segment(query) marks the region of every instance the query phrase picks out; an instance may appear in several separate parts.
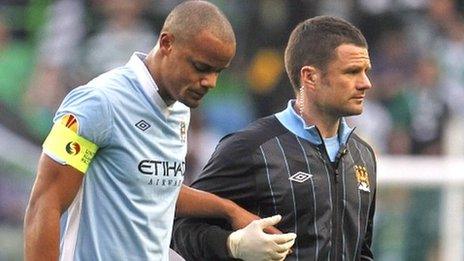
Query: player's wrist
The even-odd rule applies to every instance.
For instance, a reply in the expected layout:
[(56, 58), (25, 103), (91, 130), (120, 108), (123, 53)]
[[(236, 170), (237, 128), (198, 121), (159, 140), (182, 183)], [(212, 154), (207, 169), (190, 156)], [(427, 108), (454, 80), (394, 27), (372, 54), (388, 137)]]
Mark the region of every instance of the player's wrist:
[(233, 222), (237, 215), (239, 207), (237, 204), (232, 201), (228, 199), (224, 199), (223, 202), (223, 208), (222, 206), (223, 212), (223, 218), (224, 218), (231, 223)]

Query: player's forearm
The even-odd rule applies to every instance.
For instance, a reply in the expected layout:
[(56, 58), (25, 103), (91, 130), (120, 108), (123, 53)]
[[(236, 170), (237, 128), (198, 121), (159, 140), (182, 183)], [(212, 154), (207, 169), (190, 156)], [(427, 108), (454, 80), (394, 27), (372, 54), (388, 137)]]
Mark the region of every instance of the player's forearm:
[(238, 205), (230, 200), (221, 198), (211, 193), (198, 190), (188, 187), (183, 185), (180, 192), (176, 207), (176, 212), (177, 216), (205, 217), (220, 218), (230, 219)]
[(59, 227), (60, 213), (58, 210), (42, 207), (40, 203), (38, 204), (30, 205), (26, 212), (24, 224), (24, 235), (25, 239), (24, 248), (24, 256), (25, 260), (58, 260), (59, 256)]

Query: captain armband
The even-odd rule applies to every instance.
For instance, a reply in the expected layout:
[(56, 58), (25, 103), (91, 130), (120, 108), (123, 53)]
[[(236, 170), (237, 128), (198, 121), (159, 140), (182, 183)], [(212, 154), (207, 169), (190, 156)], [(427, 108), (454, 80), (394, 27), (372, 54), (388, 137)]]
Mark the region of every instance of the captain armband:
[(92, 142), (80, 136), (75, 132), (58, 121), (57, 121), (50, 132), (43, 145), (43, 149), (47, 152), (61, 160), (67, 165), (71, 166), (85, 174), (98, 148), (98, 146)]

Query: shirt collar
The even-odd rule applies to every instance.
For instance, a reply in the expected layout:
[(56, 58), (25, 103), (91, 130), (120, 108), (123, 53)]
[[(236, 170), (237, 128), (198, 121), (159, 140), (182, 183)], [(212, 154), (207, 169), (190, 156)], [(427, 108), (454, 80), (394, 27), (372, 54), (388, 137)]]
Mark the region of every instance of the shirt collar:
[(143, 60), (144, 60), (147, 55), (143, 53), (139, 52), (134, 52), (131, 57), (126, 66), (132, 69), (135, 74), (137, 79), (142, 87), (142, 89), (147, 96), (151, 98), (154, 103), (159, 106), (160, 109), (165, 116), (169, 116), (169, 110), (172, 106), (167, 106), (165, 102), (161, 97), (158, 92), (159, 89), (149, 71)]
[[(275, 114), (278, 120), (291, 132), (299, 137), (304, 139), (316, 145), (322, 144), (322, 139), (316, 126), (314, 125), (307, 125), (301, 116), (296, 113), (293, 107), (295, 101), (294, 99), (289, 101), (286, 109), (280, 112)], [(341, 145), (346, 144), (348, 139), (350, 135), (354, 130), (354, 128), (350, 128), (346, 122), (345, 118), (341, 118), (338, 133), (339, 141)]]

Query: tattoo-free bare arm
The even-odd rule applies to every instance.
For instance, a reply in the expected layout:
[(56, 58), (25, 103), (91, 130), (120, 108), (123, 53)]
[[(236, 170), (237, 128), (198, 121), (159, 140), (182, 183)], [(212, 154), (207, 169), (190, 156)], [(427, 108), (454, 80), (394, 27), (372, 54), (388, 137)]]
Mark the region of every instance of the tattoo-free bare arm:
[(62, 215), (73, 201), (81, 186), (84, 174), (69, 166), (63, 166), (51, 159), (48, 155), (42, 154), (39, 162), (37, 176), (31, 194), (25, 216), (24, 225), (24, 235), (25, 239), (24, 248), (24, 254), (25, 260), (58, 260), (59, 256), (60, 224), (60, 219)]

